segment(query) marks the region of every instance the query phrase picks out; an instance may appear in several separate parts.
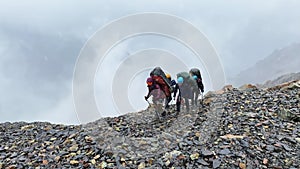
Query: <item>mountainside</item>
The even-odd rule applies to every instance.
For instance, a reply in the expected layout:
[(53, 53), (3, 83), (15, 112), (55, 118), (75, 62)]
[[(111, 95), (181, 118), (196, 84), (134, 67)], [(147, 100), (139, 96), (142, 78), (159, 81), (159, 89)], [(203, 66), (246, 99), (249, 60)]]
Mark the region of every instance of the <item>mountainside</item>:
[(286, 74), (277, 78), (273, 80), (269, 80), (267, 81), (263, 84), (258, 85), (259, 87), (264, 88), (268, 88), (273, 87), (280, 84), (289, 82), (294, 81), (300, 80), (300, 72), (296, 73), (292, 73)]
[(256, 84), (260, 84), (265, 82), (265, 80), (269, 79), (273, 79), (282, 75), (295, 72), (300, 72), (300, 43), (296, 43), (294, 44), (289, 46), (275, 51), (270, 55), (264, 59), (259, 61), (253, 66), (241, 72), (235, 77), (232, 79), (232, 83), (237, 86), (248, 83)]
[(163, 121), (158, 121), (152, 107), (140, 112), (128, 114), (112, 118), (103, 118), (85, 125), (73, 126), (60, 125), (41, 122), (29, 123), (22, 122), (14, 123), (0, 123), (0, 168), (33, 168), (37, 167), (44, 168), (140, 168), (210, 168), (298, 168), (300, 164), (300, 101), (300, 80), (266, 89), (261, 89), (251, 85), (247, 85), (239, 89), (227, 85), (222, 91), (208, 92), (203, 101), (203, 107), (195, 108), (189, 112), (182, 112), (176, 114), (173, 106)]

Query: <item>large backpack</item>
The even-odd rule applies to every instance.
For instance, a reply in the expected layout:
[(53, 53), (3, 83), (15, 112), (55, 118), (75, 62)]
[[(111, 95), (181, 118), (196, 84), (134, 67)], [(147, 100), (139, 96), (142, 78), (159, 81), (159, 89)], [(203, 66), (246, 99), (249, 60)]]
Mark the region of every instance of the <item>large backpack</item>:
[(155, 67), (150, 73), (150, 76), (154, 76), (154, 75), (162, 77), (163, 81), (164, 80), (168, 87), (170, 92), (172, 93), (174, 90), (171, 84), (171, 82), (166, 76), (163, 70), (159, 67)]
[(196, 82), (191, 76), (188, 72), (181, 72), (177, 74), (177, 78), (180, 77), (182, 77), (184, 79), (184, 83), (188, 84), (188, 85), (194, 89), (197, 87), (197, 83)]
[(202, 80), (201, 74), (199, 69), (196, 68), (192, 68), (189, 72), (193, 77), (195, 74), (198, 78)]
[(201, 75), (200, 70), (196, 68), (192, 68), (189, 72), (191, 76), (192, 76), (196, 75), (198, 79), (197, 78), (197, 83), (199, 89), (200, 87), (201, 91), (204, 91), (204, 86), (202, 82), (202, 78)]

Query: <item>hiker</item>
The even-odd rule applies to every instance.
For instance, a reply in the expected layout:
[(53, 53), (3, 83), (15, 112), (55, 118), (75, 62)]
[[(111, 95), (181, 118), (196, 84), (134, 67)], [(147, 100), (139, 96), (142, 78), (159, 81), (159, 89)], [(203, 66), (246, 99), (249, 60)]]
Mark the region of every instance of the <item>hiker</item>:
[(168, 80), (169, 80), (172, 87), (174, 88), (176, 84), (177, 84), (175, 80), (171, 78), (171, 75), (167, 73), (166, 76)]
[[(176, 81), (173, 79), (172, 79), (171, 75), (167, 73), (166, 76), (169, 81), (170, 81), (170, 85), (172, 89), (172, 93), (171, 91), (172, 94), (175, 90), (176, 85), (177, 85)], [(173, 96), (173, 98), (174, 98), (174, 97)]]
[(197, 105), (198, 97), (200, 93), (200, 90), (203, 94), (204, 90), (204, 86), (202, 82), (202, 79), (201, 75), (200, 70), (196, 68), (191, 68), (193, 69), (190, 69), (189, 73), (193, 78), (196, 82), (198, 87), (198, 90), (195, 90), (194, 93), (194, 99), (192, 99), (196, 102), (194, 102), (197, 107)]
[[(179, 114), (181, 108), (181, 104), (182, 100), (180, 86), (179, 88), (179, 83), (182, 84), (183, 82), (183, 78), (181, 77), (180, 76), (177, 80), (177, 84), (175, 80), (173, 81), (175, 82), (174, 89), (173, 97), (176, 102), (176, 110)], [(178, 96), (177, 94), (178, 91)]]
[(154, 71), (151, 71), (150, 76), (156, 84), (158, 84), (164, 93), (166, 97), (165, 102), (165, 108), (168, 109), (169, 107), (169, 103), (172, 99), (171, 94), (172, 91), (171, 82), (166, 76), (166, 75), (160, 67), (157, 67), (152, 70)]
[[(176, 104), (176, 111), (179, 112), (180, 112), (181, 101), (182, 101), (181, 97), (181, 93), (180, 89), (178, 85), (174, 79), (172, 79), (170, 74), (166, 74), (166, 76), (171, 82), (171, 86), (173, 89), (173, 99), (175, 100)], [(178, 91), (178, 96), (177, 94)]]
[(192, 104), (193, 105), (194, 105), (196, 101), (194, 99), (194, 91), (195, 93), (198, 89), (197, 85), (194, 79), (193, 80), (189, 73), (185, 72), (182, 72), (177, 74), (177, 82), (181, 92), (181, 96), (184, 100), (186, 106), (186, 110), (189, 111), (189, 100), (191, 100)]
[(160, 100), (164, 98), (164, 94), (159, 85), (155, 83), (155, 81), (150, 77), (148, 77), (146, 82), (147, 84), (148, 89), (148, 93), (146, 97), (145, 95), (145, 100), (147, 101), (150, 96), (153, 96), (152, 100), (154, 104), (157, 104)]

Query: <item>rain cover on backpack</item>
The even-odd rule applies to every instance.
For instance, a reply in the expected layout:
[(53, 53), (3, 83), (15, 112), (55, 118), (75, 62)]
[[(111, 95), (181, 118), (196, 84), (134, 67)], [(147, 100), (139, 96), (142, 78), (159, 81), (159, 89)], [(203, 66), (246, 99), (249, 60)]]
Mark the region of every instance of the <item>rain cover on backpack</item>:
[(177, 78), (180, 77), (182, 77), (184, 79), (184, 83), (186, 83), (190, 86), (194, 88), (198, 86), (197, 85), (196, 81), (192, 78), (188, 72), (181, 72), (177, 74)]
[(201, 75), (200, 70), (196, 68), (192, 68), (189, 72), (191, 75), (192, 76), (196, 75), (198, 79), (197, 80), (198, 89), (199, 87), (203, 93), (204, 89), (204, 86), (202, 82), (202, 78)]
[(188, 72), (193, 76), (195, 75), (202, 80), (201, 74), (199, 69), (195, 68), (193, 68)]

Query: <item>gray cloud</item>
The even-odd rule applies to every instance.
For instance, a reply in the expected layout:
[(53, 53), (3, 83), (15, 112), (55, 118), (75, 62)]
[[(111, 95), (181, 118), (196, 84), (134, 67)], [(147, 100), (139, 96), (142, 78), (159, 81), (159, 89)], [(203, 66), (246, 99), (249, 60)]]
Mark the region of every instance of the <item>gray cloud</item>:
[(58, 101), (71, 93), (71, 88), (72, 70), (82, 42), (73, 37), (56, 37), (50, 34), (45, 33), (35, 32), (17, 27), (11, 27), (7, 26), (2, 28), (0, 34), (6, 39), (2, 39), (3, 46), (2, 47), (0, 67), (1, 72), (0, 75), (1, 80), (5, 81), (1, 85), (0, 89), (2, 96), (0, 99), (1, 107), (0, 111), (1, 117), (1, 121), (14, 120), (31, 120), (36, 118), (45, 111), (57, 106), (57, 101)]
[[(183, 18), (190, 22), (200, 29), (215, 46), (223, 63), (227, 75), (231, 76), (252, 65), (258, 60), (271, 54), (273, 50), (283, 47), (295, 42), (299, 42), (300, 36), (300, 10), (299, 12), (300, 2), (292, 0), (287, 1), (275, 0), (271, 2), (234, 0), (221, 2), (217, 1), (188, 1), (174, 0), (160, 1), (156, 0), (150, 1), (134, 1), (130, 3), (123, 1), (88, 1), (75, 1), (68, 0), (64, 1), (54, 0), (50, 2), (42, 2), (38, 0), (18, 1), (0, 1), (0, 94), (0, 122), (6, 121), (29, 120), (48, 120), (52, 122), (71, 123), (77, 123), (72, 101), (71, 85), (74, 66), (80, 50), (87, 39), (96, 31), (111, 21), (125, 15), (141, 12), (160, 12), (172, 14)], [(134, 48), (129, 45), (127, 50), (134, 53)]]

